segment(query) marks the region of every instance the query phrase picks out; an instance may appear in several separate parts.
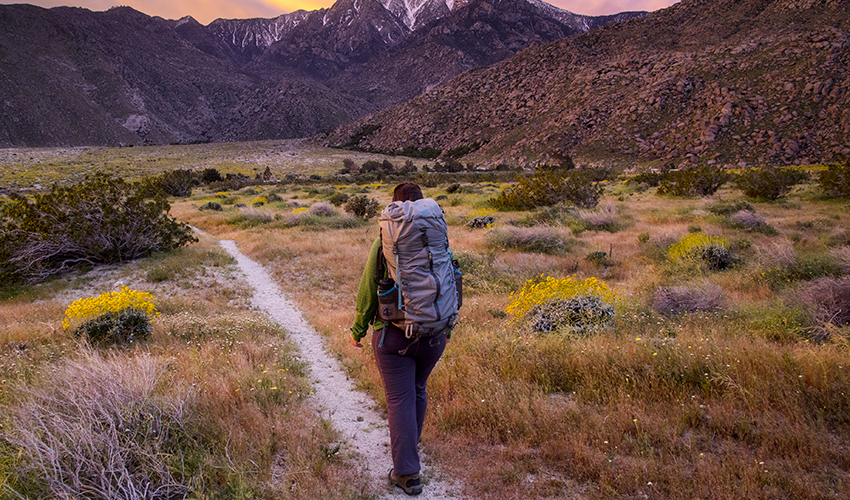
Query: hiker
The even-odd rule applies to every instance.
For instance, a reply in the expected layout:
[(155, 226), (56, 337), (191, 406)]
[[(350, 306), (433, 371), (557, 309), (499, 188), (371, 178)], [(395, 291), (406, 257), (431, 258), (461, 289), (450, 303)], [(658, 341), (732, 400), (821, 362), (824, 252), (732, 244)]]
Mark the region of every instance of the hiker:
[[(421, 434), (427, 404), (426, 383), (429, 375), (444, 351), (449, 333), (457, 317), (458, 305), (454, 273), (448, 278), (433, 270), (436, 266), (443, 270), (446, 260), (451, 257), (442, 211), (434, 201), (424, 199), (420, 187), (413, 183), (402, 183), (393, 190), (393, 203), (381, 214), (382, 234), (373, 244), (359, 286), (355, 321), (351, 331), (351, 343), (357, 347), (363, 347), (360, 341), (367, 333), (369, 323), (373, 324), (372, 345), (377, 367), (381, 375), (386, 396), (393, 466), (389, 473), (390, 484), (401, 488), (408, 495), (419, 495), (422, 491), (420, 476), (420, 462), (417, 448)], [(389, 304), (395, 315), (388, 314), (385, 299), (388, 295), (386, 288), (390, 283), (401, 306), (401, 292), (390, 277), (401, 272), (398, 258), (387, 264), (388, 248), (396, 249), (407, 246), (400, 241), (398, 247), (389, 241), (395, 232), (387, 225), (390, 211), (413, 210), (414, 205), (423, 208), (436, 226), (431, 228), (432, 240), (439, 240), (445, 248), (440, 248), (432, 242), (425, 249), (437, 285), (429, 293), (433, 294), (450, 289), (451, 294), (443, 293), (439, 301), (431, 297), (429, 304), (445, 303), (448, 310), (447, 318), (438, 323), (416, 322), (395, 308), (396, 298)], [(421, 250), (421, 239), (427, 245), (429, 240), (424, 229), (416, 229), (415, 238)], [(406, 286), (413, 286), (413, 282), (425, 282), (425, 280), (404, 280)], [(431, 258), (431, 247), (437, 256)], [(379, 285), (381, 290), (381, 298), (379, 302)]]

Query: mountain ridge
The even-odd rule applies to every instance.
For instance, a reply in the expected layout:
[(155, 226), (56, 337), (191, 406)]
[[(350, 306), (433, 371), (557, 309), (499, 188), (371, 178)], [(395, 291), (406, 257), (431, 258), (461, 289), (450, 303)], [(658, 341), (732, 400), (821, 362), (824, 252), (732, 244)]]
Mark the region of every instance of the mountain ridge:
[[(283, 15), (273, 19), (217, 20), (205, 27), (189, 16), (175, 21), (151, 17), (127, 7), (116, 7), (100, 13), (68, 6), (49, 9), (26, 5), (0, 5), (0, 98), (0, 147), (25, 146), (133, 145), (306, 137), (327, 131), (395, 103), (401, 102), (470, 68), (508, 57), (533, 43), (541, 43), (570, 33), (561, 22), (548, 18), (525, 0), (498, 0), (491, 16), (478, 27), (492, 33), (481, 42), (456, 21), (482, 0), (453, 4), (454, 9), (412, 31), (378, 0), (340, 0), (330, 8)], [(500, 16), (511, 16), (522, 29), (511, 28)], [(425, 82), (409, 75), (440, 75)]]
[(337, 130), (324, 139), (326, 145), (354, 144), (362, 150), (397, 151), (407, 147), (449, 150), (464, 147), (474, 150), (463, 161), (487, 165), (509, 163), (527, 166), (552, 162), (566, 153), (588, 161), (618, 162), (630, 166), (640, 163), (674, 166), (691, 163), (729, 165), (797, 164), (831, 160), (850, 153), (850, 32), (850, 16), (845, 4), (837, 0), (687, 0), (643, 18), (625, 21), (528, 49), (495, 65), (464, 73), (441, 87)]

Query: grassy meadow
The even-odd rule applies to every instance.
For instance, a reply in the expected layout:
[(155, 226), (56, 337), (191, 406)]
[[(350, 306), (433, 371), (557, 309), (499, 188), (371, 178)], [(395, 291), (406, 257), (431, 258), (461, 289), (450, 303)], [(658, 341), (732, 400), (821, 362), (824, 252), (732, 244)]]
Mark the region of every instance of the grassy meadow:
[[(423, 191), (444, 207), (453, 252), (463, 265), (465, 294), (460, 322), (429, 382), (429, 411), (422, 439), (424, 448), (445, 474), (459, 481), (467, 498), (685, 498), (698, 499), (779, 498), (850, 498), (850, 327), (840, 325), (850, 299), (850, 202), (826, 198), (814, 182), (803, 183), (777, 202), (750, 201), (729, 183), (709, 198), (658, 197), (656, 189), (617, 180), (605, 182), (605, 193), (597, 208), (548, 207), (529, 211), (497, 211), (489, 203), (505, 186), (489, 182), (456, 182), (448, 176), (428, 178)], [(377, 221), (356, 218), (331, 202), (360, 194), (388, 204), (393, 183), (358, 185), (336, 178), (307, 185), (275, 184), (251, 186), (235, 191), (200, 191), (172, 202), (171, 214), (208, 233), (197, 244), (125, 266), (83, 272), (15, 293), (0, 303), (0, 404), (17, 412), (1, 418), (3, 429), (19, 427), (38, 405), (58, 404), (55, 394), (79, 381), (83, 401), (105, 398), (86, 377), (128, 385), (121, 377), (128, 370), (151, 374), (147, 385), (137, 382), (140, 401), (159, 407), (175, 439), (153, 439), (161, 455), (184, 453), (185, 462), (156, 464), (158, 474), (201, 498), (371, 498), (376, 490), (351, 474), (351, 458), (332, 453), (338, 435), (304, 406), (310, 387), (284, 333), (245, 307), (246, 285), (232, 275), (232, 263), (214, 239), (236, 239), (241, 251), (264, 264), (327, 341), (356, 383), (383, 404), (383, 390), (369, 347), (358, 351), (347, 342), (357, 288), (369, 248), (378, 234)], [(112, 290), (117, 281), (153, 294), (160, 312), (151, 340), (128, 350), (93, 351), (61, 328), (64, 309), (75, 299)], [(537, 332), (505, 311), (524, 285), (543, 276), (597, 278), (616, 294), (614, 320), (592, 329)], [(0, 496), (12, 496), (8, 487), (38, 497), (38, 464), (24, 463), (31, 476), (12, 475), (26, 460), (19, 442), (0, 441)], [(690, 234), (719, 237), (728, 253), (721, 269), (713, 269), (698, 258), (680, 258), (671, 249)], [(334, 173), (348, 152), (336, 151), (331, 159), (297, 166), (302, 175)], [(481, 215), (495, 218), (491, 225), (473, 229), (467, 224)], [(221, 211), (199, 209), (211, 200), (222, 205)]]

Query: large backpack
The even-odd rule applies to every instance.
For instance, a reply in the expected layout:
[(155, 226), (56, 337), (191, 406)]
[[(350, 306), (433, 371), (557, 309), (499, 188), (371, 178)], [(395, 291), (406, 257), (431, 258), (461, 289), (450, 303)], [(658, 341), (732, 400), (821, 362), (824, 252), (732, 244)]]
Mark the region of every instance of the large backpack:
[(460, 276), (453, 263), (448, 241), (447, 226), (441, 207), (431, 198), (414, 201), (393, 202), (382, 211), (379, 221), (381, 230), (382, 252), (379, 256), (379, 270), (385, 262), (392, 282), (379, 283), (379, 301), (378, 318), (389, 321), (404, 329), (408, 338), (435, 335), (450, 331), (457, 321), (460, 298), (459, 291)]

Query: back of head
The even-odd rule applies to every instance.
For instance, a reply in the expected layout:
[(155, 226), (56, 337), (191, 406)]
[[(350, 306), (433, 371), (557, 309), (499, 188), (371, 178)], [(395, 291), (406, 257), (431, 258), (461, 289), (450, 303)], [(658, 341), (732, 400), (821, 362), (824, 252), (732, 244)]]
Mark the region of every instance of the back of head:
[(417, 184), (410, 182), (406, 182), (394, 187), (392, 202), (399, 201), (403, 202), (408, 201), (416, 201), (424, 198), (420, 188)]

